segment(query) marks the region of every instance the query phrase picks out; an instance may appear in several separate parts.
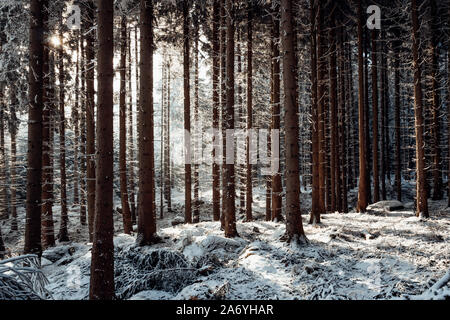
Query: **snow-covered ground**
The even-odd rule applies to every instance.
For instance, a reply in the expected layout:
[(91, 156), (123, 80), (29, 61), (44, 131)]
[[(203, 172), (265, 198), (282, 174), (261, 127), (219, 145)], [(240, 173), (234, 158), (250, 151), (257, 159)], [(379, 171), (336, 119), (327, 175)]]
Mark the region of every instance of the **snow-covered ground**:
[[(323, 215), (321, 225), (307, 225), (308, 216), (304, 215), (303, 223), (309, 244), (300, 246), (279, 241), (285, 230), (284, 222), (267, 222), (260, 220), (244, 224), (239, 220), (237, 225), (239, 237), (232, 239), (225, 238), (218, 222), (210, 222), (211, 204), (204, 202), (201, 211), (201, 223), (188, 225), (180, 224), (172, 226), (172, 222), (180, 219), (183, 213), (182, 194), (174, 193), (174, 213), (166, 214), (165, 219), (158, 221), (159, 234), (164, 242), (153, 246), (141, 248), (134, 245), (135, 237), (119, 233), (122, 228), (120, 214), (115, 215), (117, 235), (115, 239), (116, 255), (116, 289), (118, 297), (124, 299), (422, 299), (450, 297), (450, 291), (448, 286), (436, 291), (427, 290), (450, 269), (450, 210), (446, 205), (446, 201), (430, 202), (431, 218), (425, 220), (415, 217), (411, 204), (406, 204), (403, 210), (389, 212), (382, 206), (374, 209), (365, 214), (356, 213), (340, 214), (336, 213)], [(88, 297), (91, 249), (85, 228), (78, 226), (78, 208), (72, 208), (70, 214), (72, 242), (60, 244), (45, 251), (42, 260), (43, 270), (50, 283), (46, 286), (55, 299), (84, 299)], [(6, 244), (14, 255), (20, 254), (24, 240), (17, 241), (18, 236), (8, 232), (8, 224), (2, 227)], [(255, 215), (260, 218), (263, 214), (263, 197), (255, 196)], [(20, 210), (20, 225), (24, 224), (24, 212)]]

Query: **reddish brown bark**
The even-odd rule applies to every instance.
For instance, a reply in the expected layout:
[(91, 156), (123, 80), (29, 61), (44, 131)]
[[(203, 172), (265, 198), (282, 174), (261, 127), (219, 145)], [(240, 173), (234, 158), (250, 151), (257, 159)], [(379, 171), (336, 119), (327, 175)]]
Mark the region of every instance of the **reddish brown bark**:
[(412, 20), (412, 47), (413, 59), (414, 81), (414, 101), (415, 123), (416, 147), (416, 212), (417, 216), (423, 215), (425, 217), (429, 217), (427, 198), (425, 175), (424, 142), (423, 136), (424, 126), (424, 121), (422, 101), (421, 70), (419, 58), (419, 24), (417, 6), (416, 0), (411, 0)]
[(113, 41), (113, 23), (114, 9), (112, 1), (98, 1), (98, 100), (97, 127), (97, 149), (96, 164), (97, 168), (96, 183), (94, 237), (92, 252), (90, 287), (90, 300), (111, 300), (115, 297), (114, 276), (114, 251), (113, 236), (114, 232), (113, 215), (113, 92), (113, 80), (114, 76), (113, 65), (114, 46)]
[[(272, 130), (280, 130), (280, 77), (280, 62), (279, 55), (280, 57), (279, 39), (280, 35), (279, 14), (279, 5), (275, 3), (275, 10), (272, 22), (274, 44), (273, 45), (272, 59), (273, 65), (273, 90), (272, 123)], [(272, 212), (271, 219), (279, 221), (283, 218), (281, 216), (282, 210), (282, 188), (281, 175), (280, 156), (276, 157), (271, 157), (276, 164), (274, 165), (279, 168), (272, 175)], [(279, 154), (279, 150), (275, 154)]]
[[(217, 133), (219, 129), (219, 109), (220, 105), (219, 96), (219, 86), (220, 64), (219, 26), (220, 22), (220, 5), (219, 0), (213, 0), (213, 15), (212, 19), (213, 31), (213, 71), (212, 75), (213, 89), (213, 128)], [(220, 168), (216, 153), (216, 149), (219, 144), (215, 139), (213, 142), (214, 146), (212, 153), (213, 160), (212, 169), (213, 183), (212, 187), (213, 197), (213, 220), (217, 222), (220, 218)]]
[(25, 235), (24, 252), (37, 254), (40, 256), (42, 252), (41, 239), (41, 197), (42, 187), (41, 183), (42, 165), (42, 111), (43, 93), (42, 89), (43, 81), (43, 51), (44, 21), (43, 8), (47, 1), (31, 0), (30, 3), (29, 55), (30, 53), (28, 83), (29, 87), (28, 91), (29, 95), (28, 147), (27, 162), (27, 183), (26, 206), (26, 218)]
[[(234, 113), (235, 104), (234, 97), (234, 53), (235, 15), (235, 0), (226, 0), (226, 6), (227, 16), (226, 20), (227, 30), (226, 39), (227, 43), (226, 48), (226, 89), (227, 87), (226, 96), (226, 109), (224, 123), (225, 125), (224, 130), (234, 129), (234, 122), (235, 118)], [(237, 236), (235, 210), (235, 172), (234, 163), (228, 163), (228, 160), (224, 165), (223, 179), (225, 192), (223, 197), (225, 204), (224, 210), (225, 222), (225, 237), (233, 237)]]
[(190, 133), (191, 129), (190, 108), (190, 45), (189, 41), (190, 37), (189, 32), (189, 4), (188, 0), (184, 0), (183, 5), (183, 67), (184, 89), (184, 118), (185, 140), (185, 217), (185, 223), (192, 223), (192, 193), (191, 189), (192, 185), (190, 144), (191, 146)]
[(67, 231), (68, 219), (67, 199), (66, 160), (65, 131), (65, 80), (64, 57), (64, 46), (62, 33), (60, 36), (60, 46), (58, 51), (59, 67), (59, 119), (59, 131), (60, 137), (59, 142), (60, 152), (59, 156), (60, 172), (60, 193), (61, 215), (60, 227), (58, 235), (59, 241), (69, 241), (68, 230)]
[(292, 0), (281, 0), (281, 41), (283, 56), (283, 78), (285, 94), (284, 100), (285, 116), (285, 142), (286, 164), (286, 171), (285, 175), (286, 181), (286, 205), (285, 209), (286, 215), (286, 237), (288, 241), (298, 241), (302, 242), (306, 241), (303, 229), (300, 206), (300, 197), (299, 192), (300, 188), (299, 173), (299, 153), (298, 138), (299, 134), (298, 111), (298, 107), (296, 99), (296, 84), (295, 77), (297, 70), (294, 47), (294, 40), (292, 8), (293, 5)]
[(371, 66), (372, 82), (372, 116), (373, 114), (372, 123), (373, 129), (372, 146), (372, 150), (373, 182), (374, 186), (373, 191), (373, 201), (377, 203), (380, 199), (379, 180), (378, 149), (378, 119), (379, 115), (378, 108), (378, 68), (377, 45), (377, 33), (374, 28), (371, 32), (372, 50), (372, 62)]
[(363, 45), (362, 40), (363, 33), (362, 18), (362, 9), (361, 0), (359, 0), (358, 3), (358, 76), (359, 80), (358, 101), (359, 123), (359, 184), (358, 197), (357, 212), (365, 212), (368, 204), (367, 191), (368, 187), (367, 183), (366, 160), (366, 150), (365, 123), (364, 100), (364, 91), (363, 58)]
[[(248, 9), (247, 24), (247, 131), (253, 128), (253, 42), (253, 12), (252, 3), (253, 2), (249, 1), (247, 11)], [(252, 214), (253, 193), (252, 184), (252, 165), (250, 162), (250, 139), (247, 135), (246, 144), (246, 162), (247, 166), (246, 171), (246, 221), (250, 221), (253, 219)]]
[(120, 188), (124, 233), (131, 234), (132, 230), (132, 226), (131, 213), (128, 199), (127, 176), (126, 155), (127, 151), (126, 126), (126, 84), (127, 80), (126, 77), (127, 69), (126, 65), (127, 53), (127, 20), (126, 16), (122, 16), (121, 21), (121, 46), (120, 69), (120, 75), (119, 120), (119, 160), (120, 182)]
[(140, 94), (139, 120), (138, 122), (139, 132), (138, 136), (139, 142), (139, 180), (138, 211), (138, 238), (137, 240), (140, 245), (149, 245), (157, 241), (156, 230), (156, 214), (154, 188), (155, 184), (154, 179), (154, 141), (153, 78), (153, 7), (151, 2), (145, 0), (141, 0), (140, 5), (140, 82), (139, 90)]
[(310, 15), (311, 29), (310, 33), (311, 53), (311, 104), (312, 122), (311, 124), (312, 138), (312, 204), (309, 224), (320, 223), (320, 194), (319, 173), (320, 169), (319, 154), (320, 150), (319, 141), (319, 117), (317, 95), (318, 86), (317, 79), (317, 29), (318, 6), (314, 0), (310, 0)]
[(95, 212), (95, 181), (96, 177), (95, 158), (95, 103), (94, 76), (95, 43), (94, 34), (92, 30), (94, 24), (95, 14), (95, 8), (94, 1), (88, 1), (86, 7), (86, 25), (85, 30), (91, 30), (86, 35), (86, 109), (86, 159), (87, 169), (86, 173), (87, 187), (87, 200), (89, 237), (91, 242), (93, 239), (93, 232)]

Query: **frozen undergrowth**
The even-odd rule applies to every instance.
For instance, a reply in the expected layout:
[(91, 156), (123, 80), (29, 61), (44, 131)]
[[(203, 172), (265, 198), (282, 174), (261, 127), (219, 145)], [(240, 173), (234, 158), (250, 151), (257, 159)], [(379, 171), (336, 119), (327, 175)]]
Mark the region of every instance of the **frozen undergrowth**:
[[(158, 230), (163, 242), (152, 247), (138, 248), (134, 246), (135, 236), (122, 235), (122, 217), (115, 213), (116, 289), (118, 297), (125, 299), (442, 299), (449, 296), (449, 283), (437, 289), (432, 287), (446, 274), (450, 267), (450, 211), (445, 201), (429, 201), (431, 219), (415, 218), (411, 203), (404, 202), (404, 210), (389, 212), (386, 204), (376, 206), (368, 213), (328, 214), (322, 216), (322, 224), (316, 226), (308, 225), (306, 214), (303, 220), (309, 244), (305, 246), (293, 246), (279, 241), (285, 230), (284, 223), (263, 222), (265, 200), (263, 192), (254, 192), (254, 215), (258, 221), (243, 224), (244, 217), (237, 215), (239, 238), (225, 239), (219, 223), (206, 221), (211, 217), (211, 204), (205, 201), (201, 211), (201, 223), (193, 225), (180, 224), (173, 227), (171, 222), (182, 215), (183, 196), (174, 195), (173, 203), (174, 213), (166, 213), (163, 220), (158, 219)], [(45, 251), (42, 259), (43, 271), (49, 280), (47, 288), (55, 299), (84, 299), (88, 298), (91, 251), (91, 246), (88, 242), (87, 228), (79, 225), (78, 207), (74, 207), (69, 211), (71, 243), (60, 243), (55, 247)], [(10, 227), (4, 224), (2, 229), (8, 250), (17, 256), (23, 247), (23, 237), (8, 231)], [(19, 234), (23, 234), (25, 211), (19, 207)], [(303, 197), (302, 206), (306, 213), (310, 204), (309, 197)], [(58, 227), (59, 211), (55, 205), (55, 223)], [(414, 188), (405, 188), (405, 194)], [(349, 198), (356, 198), (351, 191)]]
[[(309, 245), (290, 245), (279, 241), (285, 230), (284, 224), (260, 221), (238, 224), (239, 237), (234, 239), (224, 238), (219, 223), (211, 222), (162, 228), (159, 233), (165, 242), (154, 246), (141, 248), (134, 246), (134, 236), (119, 235), (115, 238), (116, 256), (116, 288), (118, 298), (127, 299), (432, 299), (441, 299), (449, 296), (448, 283), (438, 290), (432, 290), (433, 284), (442, 277), (450, 267), (450, 255), (449, 240), (450, 221), (443, 203), (434, 203), (434, 216), (427, 220), (416, 218), (409, 209), (394, 212), (376, 211), (366, 214), (325, 214), (319, 226), (305, 225), (305, 231), (309, 239)], [(89, 276), (90, 245), (72, 244), (55, 247), (45, 252), (44, 271), (51, 283), (47, 287), (57, 299), (83, 299), (87, 297)]]

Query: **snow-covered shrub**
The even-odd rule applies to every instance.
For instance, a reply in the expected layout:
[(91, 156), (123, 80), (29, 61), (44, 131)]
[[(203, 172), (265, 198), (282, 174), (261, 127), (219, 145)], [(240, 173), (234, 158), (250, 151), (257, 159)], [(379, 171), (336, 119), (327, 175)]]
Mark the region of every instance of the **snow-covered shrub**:
[(195, 268), (178, 252), (166, 249), (152, 249), (144, 247), (132, 246), (134, 247), (116, 248), (115, 261), (115, 274), (116, 296), (119, 299), (127, 299), (141, 291), (148, 290), (161, 290), (173, 293), (176, 293), (186, 286), (190, 284), (195, 280), (197, 273)]
[(45, 286), (48, 282), (45, 276), (40, 269), (40, 261), (37, 255), (32, 255), (30, 254), (16, 257), (0, 261), (0, 300), (33, 300), (50, 299), (51, 297), (50, 293), (45, 288)]

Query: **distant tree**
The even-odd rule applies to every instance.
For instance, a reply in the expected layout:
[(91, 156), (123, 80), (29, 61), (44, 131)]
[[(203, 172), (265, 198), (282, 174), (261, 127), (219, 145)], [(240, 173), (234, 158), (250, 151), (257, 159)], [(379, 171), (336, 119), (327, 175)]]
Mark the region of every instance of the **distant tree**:
[(126, 155), (127, 151), (126, 126), (126, 93), (126, 84), (127, 80), (126, 76), (127, 70), (126, 62), (127, 56), (127, 40), (128, 36), (127, 27), (127, 18), (124, 12), (122, 13), (120, 34), (121, 36), (120, 40), (121, 44), (120, 66), (120, 109), (119, 120), (120, 124), (119, 153), (120, 181), (120, 188), (124, 233), (129, 234), (132, 232), (132, 226), (131, 213), (129, 205), (129, 201), (127, 183), (127, 176)]

